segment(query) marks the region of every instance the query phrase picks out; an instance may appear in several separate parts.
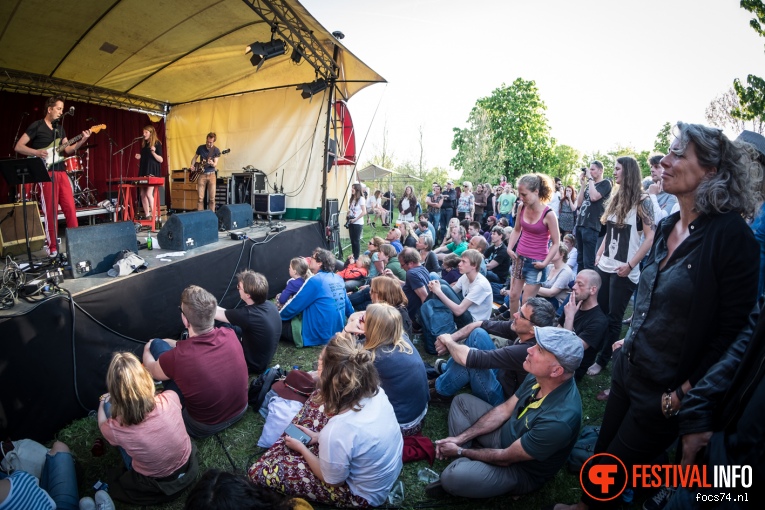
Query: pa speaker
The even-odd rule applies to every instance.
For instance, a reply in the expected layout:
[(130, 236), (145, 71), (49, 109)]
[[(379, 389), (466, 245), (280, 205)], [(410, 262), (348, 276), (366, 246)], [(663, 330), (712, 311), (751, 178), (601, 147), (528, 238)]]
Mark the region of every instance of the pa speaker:
[[(0, 256), (23, 254), (26, 250), (26, 243), (24, 221), (24, 210), (20, 204), (8, 204), (0, 205)], [(37, 202), (26, 202), (26, 209), (27, 215), (26, 222), (30, 243), (30, 251), (36, 251), (42, 248), (46, 239), (39, 212)]]
[(90, 275), (107, 272), (113, 266), (115, 256), (123, 250), (137, 252), (137, 238), (134, 224), (130, 222), (119, 222), (115, 223), (106, 223), (69, 229), (66, 232), (67, 255), (72, 267), (72, 274), (74, 278), (78, 278)]
[(175, 214), (169, 217), (161, 229), (157, 236), (161, 249), (183, 251), (218, 242), (218, 219), (215, 213), (209, 210)]
[(250, 204), (243, 203), (241, 204), (235, 204), (225, 205), (218, 209), (216, 214), (222, 228), (229, 230), (248, 227), (253, 224), (253, 210)]

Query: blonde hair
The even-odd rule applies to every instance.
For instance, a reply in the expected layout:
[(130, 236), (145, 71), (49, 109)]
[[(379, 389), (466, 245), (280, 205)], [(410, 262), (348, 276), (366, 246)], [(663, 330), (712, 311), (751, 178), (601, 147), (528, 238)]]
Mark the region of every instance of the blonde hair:
[(155, 128), (151, 125), (147, 125), (142, 129), (150, 132), (150, 137), (148, 141), (144, 140), (143, 147), (154, 147), (158, 143), (162, 144), (158, 139)]
[(371, 291), (373, 291), (377, 297), (377, 303), (383, 302), (395, 307), (408, 304), (408, 300), (399, 283), (391, 278), (385, 277), (376, 277), (371, 280)]
[(299, 276), (305, 278), (309, 278), (312, 274), (306, 261), (304, 257), (296, 257), (290, 260), (290, 268)]
[(108, 369), (106, 380), (112, 406), (111, 411), (112, 418), (118, 419), (124, 426), (136, 425), (142, 422), (148, 414), (155, 409), (155, 388), (152, 376), (135, 355), (129, 352), (117, 352), (113, 356)]
[(319, 393), (318, 400), (324, 404), (325, 414), (332, 416), (346, 410), (361, 411), (359, 404), (362, 399), (372, 397), (377, 394), (380, 383), (379, 375), (373, 363), (373, 355), (348, 334), (342, 332), (336, 334), (328, 343), (322, 352), (322, 369), (318, 384)]
[(358, 258), (357, 260), (356, 258), (356, 266), (359, 267), (367, 268), (368, 270), (371, 264), (371, 260), (370, 257), (365, 254), (360, 254)]
[(400, 312), (388, 303), (378, 303), (367, 306), (364, 317), (366, 341), (364, 347), (374, 353), (374, 350), (381, 347), (391, 346), (391, 351), (397, 347), (401, 353), (412, 354), (413, 350), (410, 344), (404, 340), (402, 318)]
[(182, 311), (191, 326), (198, 332), (203, 332), (212, 329), (214, 325), (214, 319), (218, 304), (216, 298), (210, 293), (204, 289), (196, 285), (192, 285), (183, 290), (181, 299)]

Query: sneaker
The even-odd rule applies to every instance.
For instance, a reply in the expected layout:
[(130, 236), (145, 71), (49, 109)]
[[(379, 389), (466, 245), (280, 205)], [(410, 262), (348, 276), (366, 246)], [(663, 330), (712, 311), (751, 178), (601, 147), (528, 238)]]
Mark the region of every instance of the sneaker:
[(667, 504), (675, 492), (675, 488), (664, 486), (650, 499), (646, 500), (643, 506), (643, 510), (662, 510)]
[(586, 373), (586, 375), (591, 376), (596, 376), (600, 374), (603, 368), (602, 366), (597, 363), (593, 363), (588, 369)]
[(56, 250), (54, 250), (49, 252), (49, 258), (56, 258), (58, 255), (58, 251)]
[(107, 492), (103, 490), (98, 490), (95, 494), (95, 501), (97, 510), (115, 510), (115, 506), (111, 498)]
[(92, 497), (84, 497), (80, 499), (79, 504), (79, 510), (97, 510), (96, 504)]
[(445, 372), (447, 360), (439, 358), (435, 362), (435, 369), (438, 374), (442, 374)]

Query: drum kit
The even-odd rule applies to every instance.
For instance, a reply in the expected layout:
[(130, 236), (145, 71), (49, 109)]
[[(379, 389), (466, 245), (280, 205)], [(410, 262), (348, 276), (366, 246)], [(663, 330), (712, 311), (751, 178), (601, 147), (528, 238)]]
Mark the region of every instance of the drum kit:
[[(75, 204), (77, 208), (92, 207), (97, 205), (97, 189), (92, 187), (89, 177), (89, 150), (96, 146), (93, 144), (81, 147), (80, 151), (84, 150), (84, 158), (78, 154), (68, 157), (63, 160), (64, 167), (71, 182)], [(38, 190), (36, 186), (27, 185), (27, 200), (38, 200)], [(80, 177), (85, 176), (84, 187), (80, 184)]]

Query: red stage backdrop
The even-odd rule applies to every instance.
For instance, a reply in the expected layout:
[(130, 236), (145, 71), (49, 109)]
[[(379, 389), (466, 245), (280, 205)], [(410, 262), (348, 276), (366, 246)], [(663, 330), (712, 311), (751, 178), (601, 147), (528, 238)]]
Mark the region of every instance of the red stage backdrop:
[[(161, 142), (165, 146), (165, 121), (152, 123), (147, 114), (74, 101), (65, 100), (65, 112), (72, 106), (76, 108), (74, 116), (66, 116), (63, 123), (67, 136), (71, 138), (93, 125), (106, 124), (107, 128), (90, 137), (86, 145), (93, 146), (89, 150), (89, 174), (91, 186), (97, 190), (96, 199), (100, 201), (106, 198), (107, 182), (111, 160), (112, 178), (118, 178), (121, 170), (124, 176), (138, 176), (138, 162), (134, 156), (140, 149), (140, 140), (120, 155), (111, 156), (141, 135), (145, 125), (153, 125)], [(14, 150), (14, 139), (18, 128), (20, 137), (32, 122), (45, 116), (45, 105), (46, 97), (0, 91), (0, 109), (5, 117), (0, 125), (0, 159), (4, 159), (17, 157)], [(0, 175), (0, 203), (8, 203), (12, 201), (7, 184)], [(166, 156), (162, 166), (162, 176), (169, 175)], [(79, 180), (80, 186), (85, 187), (85, 176), (83, 172)], [(80, 154), (85, 164), (85, 151), (80, 150)], [(188, 154), (189, 162), (194, 154)], [(165, 194), (170, 193), (166, 185)], [(30, 115), (24, 116), (24, 111)], [(92, 121), (85, 120), (92, 117)]]

